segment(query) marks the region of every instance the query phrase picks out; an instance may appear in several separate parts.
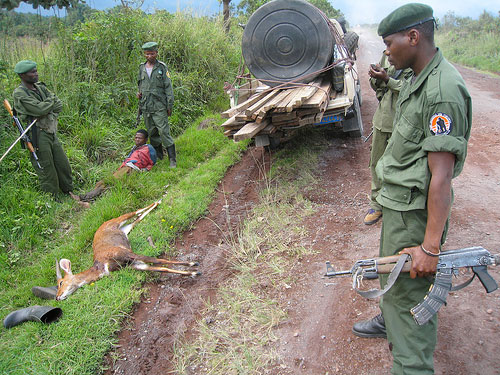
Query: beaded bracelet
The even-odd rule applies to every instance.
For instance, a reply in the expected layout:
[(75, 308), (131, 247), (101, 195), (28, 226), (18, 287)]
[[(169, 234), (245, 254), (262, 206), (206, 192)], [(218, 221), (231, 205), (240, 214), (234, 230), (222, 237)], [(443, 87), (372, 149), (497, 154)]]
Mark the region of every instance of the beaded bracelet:
[(438, 253), (433, 253), (425, 249), (421, 243), (420, 247), (423, 252), (427, 255), (433, 257), (438, 257), (441, 253), (440, 248)]

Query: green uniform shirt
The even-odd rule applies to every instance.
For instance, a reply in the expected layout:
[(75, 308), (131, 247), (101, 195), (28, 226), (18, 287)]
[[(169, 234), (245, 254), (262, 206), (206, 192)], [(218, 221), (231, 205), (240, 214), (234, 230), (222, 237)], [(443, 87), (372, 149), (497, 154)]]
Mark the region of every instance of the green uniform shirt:
[(34, 84), (37, 90), (31, 90), (27, 88), (22, 84), (14, 90), (13, 95), (14, 103), (14, 107), (17, 112), (22, 123), (26, 126), (36, 118), (37, 120), (36, 126), (51, 134), (55, 134), (57, 130), (57, 117), (62, 109), (62, 102), (52, 93), (48, 90), (44, 83), (40, 82)]
[(452, 177), (457, 177), (462, 170), (467, 152), (467, 142), (469, 138), (472, 121), (472, 108), (471, 99), (462, 77), (452, 65), (445, 60), (439, 48), (435, 55), (414, 81), (406, 81), (401, 90), (396, 108), (393, 133), (386, 150), (376, 167), (377, 175), (382, 179), (382, 188), (376, 200), (383, 206), (398, 211), (406, 211), (426, 208), (430, 175), (427, 158), (428, 152), (449, 152), (455, 154), (456, 158)]
[(412, 74), (412, 70), (408, 68), (401, 72), (396, 70), (394, 66), (390, 65), (385, 54), (383, 54), (380, 62), (380, 66), (385, 69), (389, 77), (389, 81), (387, 83), (379, 79), (374, 78), (370, 78), (370, 85), (375, 91), (379, 104), (373, 118), (373, 127), (383, 132), (392, 132), (395, 108), (399, 93), (405, 79), (409, 78)]
[(170, 76), (166, 64), (157, 60), (149, 77), (146, 68), (146, 62), (139, 65), (138, 85), (139, 91), (142, 95), (140, 102), (140, 107), (143, 113), (153, 113), (162, 110), (171, 110), (173, 106), (174, 98)]

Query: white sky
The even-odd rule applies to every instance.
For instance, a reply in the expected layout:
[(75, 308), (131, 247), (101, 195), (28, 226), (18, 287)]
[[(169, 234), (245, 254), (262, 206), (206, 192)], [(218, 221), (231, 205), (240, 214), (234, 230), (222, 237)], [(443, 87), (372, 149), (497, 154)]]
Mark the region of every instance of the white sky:
[[(391, 0), (382, 1), (372, 0), (329, 0), (333, 7), (339, 9), (345, 14), (348, 21), (352, 26), (364, 23), (377, 23), (394, 9), (404, 4), (419, 1)], [(448, 11), (452, 11), (458, 16), (468, 16), (472, 18), (476, 18), (485, 10), (496, 16), (500, 10), (500, 0), (421, 0), (420, 2), (430, 5), (434, 10), (434, 15), (439, 18), (444, 16)], [(155, 9), (164, 9), (172, 13), (178, 10), (186, 10), (191, 11), (196, 15), (212, 15), (221, 11), (222, 7), (218, 0), (144, 0), (143, 10), (151, 13)], [(106, 9), (114, 6), (120, 4), (120, 0), (87, 0), (86, 3), (90, 6), (97, 9)], [(34, 11), (30, 5), (23, 4), (18, 10), (21, 11)], [(237, 4), (239, 0), (232, 0), (230, 4)], [(48, 13), (53, 15), (53, 11)]]

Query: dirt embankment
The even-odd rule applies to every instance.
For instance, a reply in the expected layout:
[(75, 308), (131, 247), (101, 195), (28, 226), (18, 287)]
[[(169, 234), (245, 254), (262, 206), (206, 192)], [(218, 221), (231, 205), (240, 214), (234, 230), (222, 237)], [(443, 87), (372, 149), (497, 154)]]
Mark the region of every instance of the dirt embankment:
[[(391, 356), (384, 339), (362, 339), (352, 335), (351, 328), (356, 321), (369, 318), (378, 313), (377, 302), (364, 300), (350, 289), (350, 279), (327, 280), (322, 278), (325, 260), (329, 260), (338, 268), (349, 268), (355, 259), (372, 257), (377, 254), (380, 229), (380, 223), (373, 226), (363, 226), (362, 219), (368, 207), (368, 195), (370, 187), (369, 163), (369, 142), (342, 137), (328, 139), (329, 147), (321, 156), (316, 172), (318, 184), (305, 195), (315, 204), (316, 214), (304, 223), (310, 230), (306, 241), (316, 252), (301, 261), (301, 273), (296, 284), (279, 297), (288, 304), (288, 320), (276, 329), (278, 339), (276, 347), (281, 365), (268, 371), (272, 374), (387, 374), (391, 364)], [(175, 342), (185, 334), (197, 318), (204, 299), (215, 296), (218, 285), (231, 274), (225, 255), (224, 233), (236, 228), (257, 200), (258, 182), (270, 161), (257, 150), (251, 150), (225, 177), (207, 215), (177, 241), (176, 246), (184, 256), (200, 260), (203, 277), (195, 280), (168, 276), (158, 284), (151, 285), (149, 296), (139, 304), (127, 325), (119, 334), (119, 345), (115, 352), (108, 356), (109, 374), (164, 374), (172, 370), (170, 363)], [(463, 172), (454, 182), (455, 199), (446, 249), (480, 245), (495, 253), (500, 252), (500, 232), (497, 228), (500, 218), (498, 207), (500, 200), (500, 79), (459, 67), (472, 96), (474, 105), (473, 128), (469, 146), (469, 155)], [(500, 331), (500, 292), (486, 294), (479, 282), (475, 281), (468, 288), (450, 294), (447, 306), (442, 308), (439, 314), (438, 344), (435, 356), (437, 374), (469, 374), (500, 375), (500, 361), (497, 356)], [(368, 84), (368, 64), (378, 61), (384, 47), (379, 39), (367, 32), (358, 30), (360, 37), (358, 68), (362, 83), (363, 99), (362, 114), (366, 135), (370, 129), (377, 102)], [(490, 273), (500, 282), (500, 269), (493, 269)]]

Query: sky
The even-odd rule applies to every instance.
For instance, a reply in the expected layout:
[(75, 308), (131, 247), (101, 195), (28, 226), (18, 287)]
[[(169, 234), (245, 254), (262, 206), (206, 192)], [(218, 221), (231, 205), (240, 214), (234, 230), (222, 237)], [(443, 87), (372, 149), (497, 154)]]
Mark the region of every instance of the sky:
[[(341, 10), (345, 15), (349, 23), (353, 26), (359, 24), (370, 23), (368, 24), (377, 23), (393, 10), (404, 4), (412, 2), (418, 2), (418, 0), (388, 0), (384, 1), (368, 0), (329, 0), (333, 7)], [(420, 2), (430, 5), (434, 10), (434, 15), (440, 18), (450, 11), (454, 12), (458, 16), (468, 16), (475, 19), (485, 10), (497, 16), (500, 9), (500, 0), (482, 0), (478, 1), (466, 0), (421, 0)], [(142, 8), (147, 12), (154, 12), (155, 9), (164, 9), (172, 13), (178, 10), (191, 12), (195, 15), (212, 15), (222, 11), (222, 6), (218, 0), (145, 0)], [(121, 3), (119, 0), (87, 0), (86, 3), (93, 8), (102, 10), (113, 7)], [(23, 4), (17, 11), (34, 11), (30, 5)], [(232, 0), (230, 4), (237, 4), (239, 0)], [(54, 14), (53, 11), (45, 14)]]

